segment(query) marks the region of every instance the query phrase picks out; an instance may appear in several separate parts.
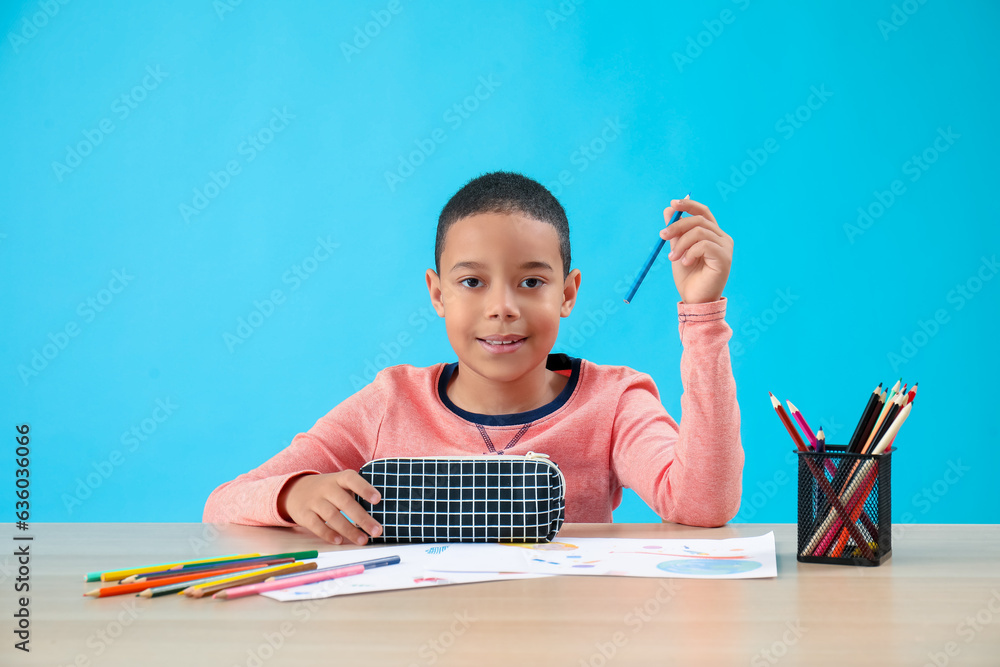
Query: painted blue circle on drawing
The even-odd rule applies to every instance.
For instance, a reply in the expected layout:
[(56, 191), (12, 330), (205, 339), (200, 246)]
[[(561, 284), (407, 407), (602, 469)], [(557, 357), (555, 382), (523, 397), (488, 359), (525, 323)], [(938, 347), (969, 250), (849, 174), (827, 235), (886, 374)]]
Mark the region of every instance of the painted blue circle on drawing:
[(712, 576), (745, 573), (760, 568), (762, 563), (756, 561), (744, 560), (687, 559), (660, 562), (657, 566), (658, 569), (676, 574)]

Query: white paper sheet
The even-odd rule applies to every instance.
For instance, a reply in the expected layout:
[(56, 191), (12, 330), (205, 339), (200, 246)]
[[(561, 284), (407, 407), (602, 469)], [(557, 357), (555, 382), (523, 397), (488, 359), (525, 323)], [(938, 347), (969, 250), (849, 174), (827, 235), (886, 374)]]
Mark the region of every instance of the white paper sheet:
[(583, 575), (682, 578), (734, 579), (775, 577), (777, 573), (773, 531), (758, 537), (721, 539), (558, 538), (550, 543), (506, 544), (434, 543), (362, 548), (323, 553), (315, 560), (320, 568), (394, 555), (400, 555), (400, 564), (371, 569), (361, 574), (299, 587), (268, 592), (261, 595), (280, 601), (312, 599), (367, 592), (558, 575)]
[[(395, 555), (400, 555), (400, 564), (370, 569), (361, 574), (297, 587), (266, 592), (261, 595), (280, 601), (315, 599), (360, 593), (490, 581), (547, 577), (551, 575), (532, 573), (508, 572), (443, 572), (432, 569), (438, 559), (447, 549), (455, 544), (409, 544), (394, 546), (362, 548), (322, 553), (315, 560), (318, 568), (328, 567)], [(486, 545), (461, 545), (466, 546), (490, 546)]]

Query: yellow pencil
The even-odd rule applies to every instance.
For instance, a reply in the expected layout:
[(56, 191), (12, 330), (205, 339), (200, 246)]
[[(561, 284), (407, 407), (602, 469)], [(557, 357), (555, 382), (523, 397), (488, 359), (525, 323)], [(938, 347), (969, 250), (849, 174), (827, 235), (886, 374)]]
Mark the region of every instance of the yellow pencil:
[(96, 572), (85, 574), (85, 581), (117, 581), (136, 573), (143, 572), (165, 571), (180, 565), (202, 564), (216, 562), (223, 562), (236, 559), (258, 557), (259, 553), (239, 554), (197, 560), (193, 560), (168, 563), (101, 572)]
[(243, 580), (263, 574), (270, 576), (274, 573), (284, 573), (291, 568), (297, 568), (303, 564), (300, 560), (295, 562), (282, 564), (234, 575), (229, 577), (199, 584), (192, 585), (184, 589), (182, 593), (189, 596), (195, 591), (201, 588), (234, 582), (242, 582)]

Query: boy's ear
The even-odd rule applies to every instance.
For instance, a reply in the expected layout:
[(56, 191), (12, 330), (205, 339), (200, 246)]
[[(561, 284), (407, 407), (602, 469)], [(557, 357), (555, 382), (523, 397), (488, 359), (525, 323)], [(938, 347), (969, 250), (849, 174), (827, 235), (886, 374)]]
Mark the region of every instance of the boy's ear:
[(439, 277), (433, 269), (427, 269), (425, 276), (430, 298), (433, 306), (439, 317), (444, 317), (444, 306), (441, 298), (442, 294)]
[(579, 269), (573, 269), (568, 275), (565, 280), (563, 294), (564, 300), (561, 308), (560, 315), (564, 318), (569, 316), (575, 304), (582, 277)]

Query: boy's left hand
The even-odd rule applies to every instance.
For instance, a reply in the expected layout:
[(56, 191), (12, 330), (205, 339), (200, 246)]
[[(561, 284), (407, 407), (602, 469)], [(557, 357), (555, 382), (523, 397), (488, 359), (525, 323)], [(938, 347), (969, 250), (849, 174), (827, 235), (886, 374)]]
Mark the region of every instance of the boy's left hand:
[[(734, 244), (733, 239), (722, 230), (707, 206), (690, 199), (671, 200), (671, 206), (664, 210), (664, 218), (668, 226), (660, 232), (660, 237), (670, 242), (671, 251), (667, 258), (671, 260), (674, 279), (683, 303), (702, 303), (718, 300), (721, 296), (730, 271)], [(672, 224), (668, 222), (677, 210), (688, 213), (689, 217), (682, 217)]]

